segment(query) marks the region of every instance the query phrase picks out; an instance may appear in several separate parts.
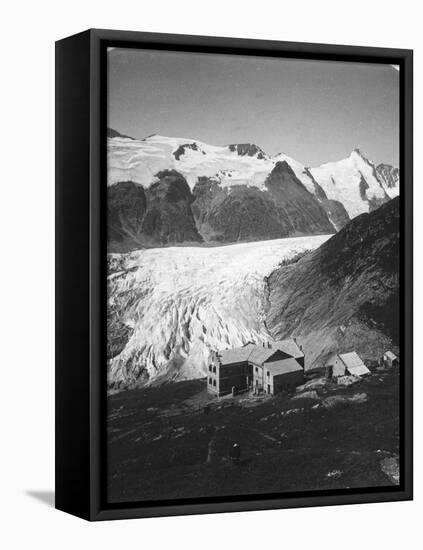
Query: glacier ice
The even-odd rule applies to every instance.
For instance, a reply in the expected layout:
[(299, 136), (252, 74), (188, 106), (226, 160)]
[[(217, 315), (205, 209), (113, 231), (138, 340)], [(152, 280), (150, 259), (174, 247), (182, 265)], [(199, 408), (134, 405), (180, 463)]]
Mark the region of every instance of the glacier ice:
[(301, 252), (318, 247), (331, 236), (327, 235), (281, 239), (213, 247), (175, 247), (148, 249), (122, 254), (109, 254), (108, 295), (109, 310), (118, 318), (125, 334), (120, 352), (108, 361), (108, 382), (110, 387), (122, 387), (172, 379), (190, 379), (206, 376), (209, 350), (240, 346), (249, 341), (264, 341), (270, 338), (265, 324), (266, 278), (279, 264)]

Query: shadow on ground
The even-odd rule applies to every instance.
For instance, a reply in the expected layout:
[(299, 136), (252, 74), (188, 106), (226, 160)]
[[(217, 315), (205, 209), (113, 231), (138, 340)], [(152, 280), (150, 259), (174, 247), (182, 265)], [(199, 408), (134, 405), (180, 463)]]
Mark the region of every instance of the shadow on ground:
[(50, 491), (42, 490), (36, 491), (38, 490), (28, 490), (25, 494), (33, 498), (50, 507), (54, 507), (55, 503), (55, 492), (51, 490)]

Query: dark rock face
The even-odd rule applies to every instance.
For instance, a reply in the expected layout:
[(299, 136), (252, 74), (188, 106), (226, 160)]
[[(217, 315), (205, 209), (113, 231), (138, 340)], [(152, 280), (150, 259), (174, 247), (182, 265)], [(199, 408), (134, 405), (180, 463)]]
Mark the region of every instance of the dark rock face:
[(192, 143), (189, 143), (180, 145), (176, 150), (172, 153), (176, 160), (180, 160), (181, 156), (185, 154), (186, 150), (193, 150), (199, 152), (201, 152), (204, 156), (206, 153), (200, 149), (196, 142)]
[(132, 139), (135, 139), (131, 137), (123, 134), (111, 128), (107, 128), (107, 137), (113, 138), (118, 137)]
[(230, 189), (221, 187), (217, 181), (210, 178), (200, 178), (193, 191), (194, 199), (192, 207), (198, 229), (205, 241), (231, 242), (269, 239), (308, 234), (333, 233), (334, 229), (328, 218), (326, 213), (314, 196), (307, 191), (286, 162), (281, 162), (276, 164), (266, 181), (266, 190), (261, 190), (256, 187), (234, 185)]
[(155, 175), (159, 181), (153, 184), (148, 190), (148, 208), (143, 223), (143, 231), (149, 241), (160, 244), (174, 244), (184, 242), (198, 242), (202, 240), (196, 228), (191, 208), (192, 197), (190, 189), (185, 179), (177, 172), (173, 170), (166, 170)]
[(135, 244), (141, 245), (142, 239), (142, 224), (145, 214), (147, 206), (147, 199), (145, 191), (143, 187), (132, 182), (120, 182), (115, 185), (108, 188), (108, 242), (119, 244), (124, 248), (128, 245)]
[(387, 188), (392, 188), (397, 187), (399, 178), (399, 169), (388, 164), (380, 163), (376, 168), (376, 172), (379, 179), (384, 183)]
[(316, 198), (307, 191), (286, 162), (276, 164), (265, 183), (266, 190), (244, 185), (235, 185), (229, 188), (222, 187), (217, 179), (200, 177), (192, 193), (184, 177), (174, 170), (167, 170), (156, 174), (157, 182), (146, 189), (132, 182), (121, 182), (108, 188), (108, 217), (109, 247), (111, 251), (122, 251), (145, 246), (161, 246), (170, 244), (194, 242), (233, 242), (270, 239), (311, 234), (333, 233), (334, 229), (328, 218), (326, 211)]
[(320, 366), (332, 351), (349, 351), (356, 349), (366, 361), (376, 359), (387, 349), (398, 350), (399, 318), (399, 199), (394, 199), (369, 214), (362, 214), (353, 220), (318, 249), (294, 263), (279, 268), (269, 278), (269, 309), (267, 319), (268, 327), (276, 338), (298, 336), (304, 345), (310, 365)]
[(246, 144), (230, 144), (228, 147), (230, 151), (235, 152), (240, 156), (248, 156), (252, 157), (257, 155), (257, 159), (266, 159), (266, 154), (261, 148), (254, 144), (244, 143)]
[(294, 172), (288, 163), (284, 161), (282, 162), (277, 162), (274, 168), (267, 178), (266, 185), (278, 208), (280, 220), (285, 226), (289, 235), (333, 233), (334, 230), (325, 211), (314, 196), (308, 192), (304, 186), (296, 176)]
[(230, 191), (221, 188), (218, 183), (205, 179), (193, 189), (195, 199), (192, 207), (197, 222), (197, 226), (204, 239), (208, 241), (229, 242), (270, 239), (284, 236), (285, 232), (278, 218), (278, 211), (272, 198), (262, 191), (255, 187), (233, 186)]
[(350, 220), (349, 216), (343, 204), (336, 200), (332, 200), (325, 198), (323, 198), (320, 204), (327, 214), (330, 220), (332, 221), (336, 228), (338, 230), (342, 229)]
[(202, 240), (196, 228), (191, 209), (192, 196), (186, 180), (177, 172), (171, 170), (157, 173), (158, 181), (147, 189), (132, 182), (121, 182), (108, 188), (108, 241), (110, 251), (123, 251), (146, 246), (154, 246), (180, 243), (185, 242), (198, 242)]
[[(378, 208), (389, 200), (389, 198), (385, 192), (385, 197), (381, 199), (378, 199), (374, 197), (367, 198), (367, 192), (369, 185), (361, 173), (361, 179), (359, 185), (360, 195), (363, 200), (368, 202), (369, 206), (369, 210), (370, 212)], [(374, 174), (377, 180), (378, 179), (375, 172)]]
[[(383, 204), (390, 200), (390, 198), (381, 184), (381, 187), (385, 194), (384, 198), (374, 198), (376, 197), (367, 198), (366, 191), (368, 188), (368, 184), (365, 180), (363, 175), (361, 173), (360, 190), (360, 194), (363, 200), (367, 200), (369, 204), (369, 212), (379, 208)], [(381, 180), (378, 174), (377, 168), (361, 153), (359, 149), (353, 150), (365, 161), (367, 165), (371, 167), (374, 178), (380, 182)]]

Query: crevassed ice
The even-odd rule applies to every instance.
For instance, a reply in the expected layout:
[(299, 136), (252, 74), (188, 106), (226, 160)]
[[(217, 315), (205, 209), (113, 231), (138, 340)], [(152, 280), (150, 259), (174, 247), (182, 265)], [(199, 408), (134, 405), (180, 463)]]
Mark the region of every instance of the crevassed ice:
[(109, 303), (119, 315), (122, 322), (131, 329), (131, 335), (122, 352), (111, 360), (109, 367), (109, 382), (115, 382), (131, 379), (135, 371), (147, 371), (150, 381), (160, 376), (183, 379), (200, 377), (206, 375), (209, 350), (240, 346), (251, 340), (259, 342), (270, 338), (264, 323), (265, 279), (282, 261), (292, 257), (300, 252), (318, 247), (331, 236), (314, 236), (237, 244), (212, 248), (202, 247), (174, 247), (143, 250), (127, 254), (110, 254), (110, 260), (116, 264), (109, 276)]

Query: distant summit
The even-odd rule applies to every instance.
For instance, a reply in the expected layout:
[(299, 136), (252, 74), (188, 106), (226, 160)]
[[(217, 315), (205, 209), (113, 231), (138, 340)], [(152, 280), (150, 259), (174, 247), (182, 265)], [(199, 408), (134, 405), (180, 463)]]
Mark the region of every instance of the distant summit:
[[(116, 222), (116, 231), (109, 231), (117, 250), (142, 246), (157, 246), (188, 242), (223, 243), (262, 240), (293, 236), (327, 234), (341, 229), (352, 219), (361, 214), (370, 212), (397, 195), (399, 191), (399, 171), (388, 165), (375, 166), (358, 147), (346, 158), (310, 169), (282, 152), (272, 157), (254, 143), (234, 143), (217, 147), (188, 137), (172, 137), (154, 134), (142, 139), (136, 139), (109, 128), (107, 181), (113, 205), (112, 219)], [(182, 187), (188, 191), (185, 197), (179, 197)], [(163, 173), (173, 173), (172, 177), (163, 178)], [(139, 209), (145, 198), (147, 207)]]
[(228, 147), (231, 152), (236, 152), (240, 156), (245, 156), (254, 157), (254, 156), (258, 159), (263, 160), (268, 157), (264, 151), (261, 148), (254, 144), (246, 143), (241, 144), (230, 144)]
[(119, 132), (111, 128), (107, 128), (107, 137), (114, 138), (119, 137), (121, 138), (125, 138), (134, 140), (134, 138), (133, 137), (122, 134)]

